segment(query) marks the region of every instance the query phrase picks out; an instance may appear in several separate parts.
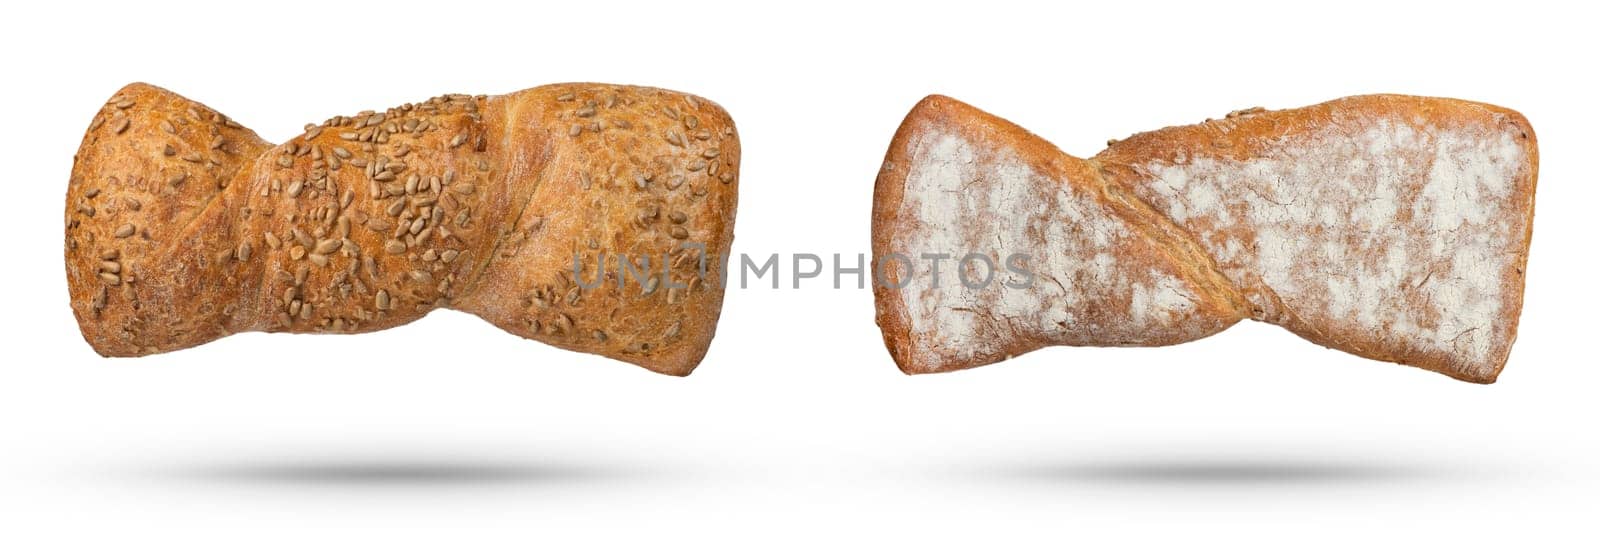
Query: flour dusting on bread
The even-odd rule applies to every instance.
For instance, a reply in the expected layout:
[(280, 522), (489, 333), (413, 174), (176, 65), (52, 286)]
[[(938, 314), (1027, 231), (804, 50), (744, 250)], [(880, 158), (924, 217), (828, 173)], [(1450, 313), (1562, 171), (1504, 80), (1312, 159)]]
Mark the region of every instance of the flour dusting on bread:
[[(959, 366), (1013, 349), (1014, 344), (1086, 344), (1095, 339), (1110, 339), (1119, 344), (1162, 344), (1152, 332), (1195, 330), (1191, 337), (1209, 335), (1208, 321), (1195, 319), (1194, 290), (1169, 269), (1118, 260), (1121, 252), (1143, 240), (1094, 193), (1065, 183), (1062, 176), (1046, 174), (1009, 147), (979, 144), (958, 132), (930, 127), (914, 136), (908, 145), (903, 211), (916, 221), (897, 239), (895, 249), (910, 259), (916, 273), (898, 293), (908, 314), (913, 341), (929, 367)], [(993, 282), (981, 287), (968, 287), (957, 278), (960, 259), (967, 253), (986, 254), (997, 268)], [(1004, 269), (1006, 257), (1025, 255), (1032, 279)], [(970, 280), (984, 279), (983, 267), (974, 262)], [(921, 254), (949, 255), (937, 267)], [(935, 267), (940, 273), (937, 286), (932, 278)]]
[[(1339, 334), (1376, 336), (1380, 342), (1411, 350), (1436, 350), (1460, 355), (1462, 366), (1491, 366), (1491, 350), (1506, 343), (1508, 333), (1500, 321), (1502, 279), (1525, 230), (1507, 197), (1528, 163), (1511, 130), (1443, 129), (1379, 119), (1352, 133), (1348, 123), (1339, 123), (1312, 133), (1262, 141), (1258, 156), (1247, 160), (1201, 157), (1151, 161), (1141, 169), (1156, 178), (1137, 189), (1150, 195), (1153, 204), (1192, 229), (1231, 279), (1244, 287), (1259, 282), (1268, 290), (1249, 293), (1254, 304), (1319, 323)], [(1285, 309), (1277, 310), (1269, 295), (1277, 295)]]
[(992, 363), (1048, 345), (1162, 345), (1201, 338), (1245, 318), (1274, 323), (1319, 344), (1367, 357), (1425, 368), (1468, 381), (1494, 382), (1515, 340), (1532, 219), (1538, 152), (1531, 128), (1515, 111), (1462, 100), (1391, 95), (1350, 97), (1296, 110), (1231, 112), (1226, 119), (1142, 133), (1114, 143), (1092, 159), (1077, 159), (1009, 122), (948, 98), (931, 96), (912, 110), (891, 144), (875, 195), (874, 257), (925, 252), (1027, 254), (1035, 283), (1028, 287), (999, 286), (976, 290), (949, 283), (931, 287), (925, 262), (903, 290), (878, 289), (878, 319), (891, 353), (906, 372), (946, 371)]

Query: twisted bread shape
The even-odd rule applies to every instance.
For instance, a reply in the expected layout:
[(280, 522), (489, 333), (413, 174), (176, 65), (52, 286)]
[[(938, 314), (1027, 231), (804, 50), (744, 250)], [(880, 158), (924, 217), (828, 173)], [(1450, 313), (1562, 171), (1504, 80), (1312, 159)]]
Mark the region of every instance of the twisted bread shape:
[[(731, 246), (740, 150), (732, 120), (719, 106), (691, 95), (652, 88), (596, 84), (557, 84), (499, 96), (455, 95), (308, 124), (304, 133), (276, 147), (212, 109), (157, 87), (135, 83), (120, 90), (95, 116), (76, 155), (66, 199), (65, 261), (74, 312), (85, 339), (104, 356), (135, 356), (187, 348), (238, 332), (361, 333), (402, 325), (443, 307), (473, 313), (514, 334), (570, 349), (623, 360), (659, 372), (684, 376), (699, 363), (713, 335), (723, 296), (717, 270), (696, 268), (699, 261), (718, 262)], [(634, 281), (624, 278), (617, 257), (656, 259)]]
[[(1443, 98), (1379, 95), (1353, 97), (1287, 111), (1245, 110), (1197, 125), (1166, 128), (1117, 141), (1092, 159), (1077, 159), (1009, 122), (947, 97), (931, 96), (911, 110), (892, 142), (876, 183), (873, 225), (874, 266), (884, 276), (876, 288), (877, 321), (896, 364), (909, 373), (948, 371), (997, 362), (1046, 346), (1155, 346), (1181, 343), (1212, 335), (1245, 318), (1276, 324), (1318, 344), (1364, 357), (1419, 367), (1471, 382), (1492, 383), (1503, 367), (1516, 335), (1532, 221), (1538, 160), (1534, 131), (1519, 113), (1490, 105)], [(1012, 256), (1026, 257), (1026, 269), (995, 269)], [(918, 258), (945, 255), (943, 283), (935, 282), (936, 262)], [(996, 278), (981, 288), (956, 281), (970, 279)], [(967, 253), (989, 258), (957, 263)]]

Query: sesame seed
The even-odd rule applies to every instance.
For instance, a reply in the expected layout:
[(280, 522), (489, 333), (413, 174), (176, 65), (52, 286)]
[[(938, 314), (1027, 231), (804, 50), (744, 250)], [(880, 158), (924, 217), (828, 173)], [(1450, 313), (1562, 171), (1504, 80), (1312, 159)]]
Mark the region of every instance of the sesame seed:
[(114, 233), (114, 238), (126, 238), (134, 234), (136, 230), (134, 224), (126, 223), (117, 228)]

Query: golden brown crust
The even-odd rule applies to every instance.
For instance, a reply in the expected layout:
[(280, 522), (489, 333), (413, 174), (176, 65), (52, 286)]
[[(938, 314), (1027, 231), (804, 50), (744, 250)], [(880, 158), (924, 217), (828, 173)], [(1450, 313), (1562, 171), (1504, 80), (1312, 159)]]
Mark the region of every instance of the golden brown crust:
[[(1134, 135), (1086, 161), (1073, 158), (1019, 127), (948, 98), (931, 96), (913, 109), (892, 142), (875, 191), (873, 244), (875, 260), (928, 233), (979, 244), (998, 228), (986, 218), (1028, 218), (1008, 212), (1047, 203), (1057, 216), (1029, 219), (1024, 228), (1036, 232), (1067, 217), (1080, 227), (1131, 234), (1132, 240), (1103, 239), (1089, 246), (1040, 239), (1028, 243), (1056, 262), (1043, 266), (1046, 273), (1079, 270), (1087, 256), (1114, 258), (1117, 270), (1169, 274), (1182, 282), (1164, 284), (1176, 311), (1205, 323), (1190, 331), (1173, 322), (1147, 321), (1144, 336), (1131, 342), (1112, 327), (1127, 317), (1104, 312), (1128, 306), (1117, 295), (1149, 293), (1150, 277), (1104, 278), (1118, 289), (1085, 302), (1071, 285), (971, 301), (928, 303), (948, 296), (911, 295), (879, 285), (876, 292), (879, 323), (894, 360), (909, 373), (954, 370), (1002, 360), (1049, 344), (1146, 345), (1178, 342), (1220, 330), (1241, 317), (1279, 324), (1315, 342), (1366, 357), (1430, 369), (1467, 381), (1492, 382), (1505, 363), (1519, 317), (1537, 171), (1537, 143), (1524, 117), (1504, 108), (1450, 99), (1375, 94), (1285, 111), (1244, 110), (1221, 120)], [(940, 193), (914, 183), (940, 171), (964, 176), (959, 197), (994, 196), (998, 190), (1026, 191), (971, 220), (945, 210), (915, 211)], [(939, 336), (961, 323), (940, 320), (972, 310), (1016, 315), (1005, 330)], [(952, 137), (963, 147), (980, 145), (979, 157), (913, 157)], [(1001, 153), (1031, 169), (1004, 180), (1005, 166), (982, 162)], [(1033, 190), (1024, 182), (1057, 179), (1061, 190)], [(1052, 314), (1072, 317), (1063, 321), (1039, 320)], [(960, 344), (976, 336), (978, 350)]]
[[(184, 348), (242, 330), (356, 334), (405, 324), (439, 307), (472, 312), (513, 333), (569, 349), (604, 355), (667, 374), (686, 375), (700, 362), (714, 333), (723, 294), (716, 269), (681, 268), (700, 251), (680, 243), (702, 243), (710, 265), (727, 254), (732, 237), (739, 145), (731, 119), (715, 104), (681, 93), (650, 88), (597, 84), (560, 84), (493, 97), (452, 95), (386, 110), (330, 119), (275, 147), (207, 108), (155, 87), (135, 83), (118, 92), (95, 119), (80, 148), (68, 193), (66, 252), (73, 307), (85, 337), (103, 356), (141, 355)], [(616, 253), (657, 258), (653, 278), (616, 284)], [(574, 251), (593, 283), (598, 252), (608, 253), (610, 284), (579, 286), (573, 276)], [(665, 284), (659, 271), (662, 253), (678, 260)]]

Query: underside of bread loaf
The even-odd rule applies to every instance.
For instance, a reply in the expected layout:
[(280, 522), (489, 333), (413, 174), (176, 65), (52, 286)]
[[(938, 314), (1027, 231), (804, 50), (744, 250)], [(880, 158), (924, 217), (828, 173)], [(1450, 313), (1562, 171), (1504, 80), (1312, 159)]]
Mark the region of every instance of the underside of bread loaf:
[(1216, 333), (1244, 318), (1278, 324), (1314, 342), (1366, 357), (1421, 367), (1467, 381), (1492, 382), (1501, 371), (1515, 337), (1532, 219), (1538, 153), (1532, 130), (1520, 115), (1508, 109), (1451, 99), (1377, 95), (1347, 98), (1296, 110), (1238, 112), (1225, 119), (1134, 135), (1088, 160), (1074, 158), (1020, 127), (949, 98), (933, 96), (916, 106), (897, 133), (878, 179), (874, 210), (875, 260), (924, 254), (1026, 256), (1028, 268), (1001, 272), (1003, 282), (976, 287), (946, 281), (935, 286), (932, 263), (912, 261), (914, 269), (881, 268), (893, 279), (877, 288), (878, 322), (900, 368), (912, 373), (954, 370), (1000, 361), (1047, 345), (1152, 346), (1185, 342)]
[(545, 86), (498, 96), (454, 95), (307, 124), (304, 134), (274, 146), (220, 113), (164, 89), (140, 83), (124, 87), (96, 114), (80, 146), (67, 191), (65, 259), (73, 307), (85, 339), (105, 356), (139, 356), (198, 345), (236, 332), (359, 333), (403, 325), (442, 307), (473, 313), (512, 333), (565, 348), (603, 355), (669, 374), (687, 375), (704, 356), (715, 330), (723, 295), (719, 272), (698, 265), (718, 263), (731, 247), (740, 145), (731, 118), (719, 106), (688, 94), (646, 87), (576, 83)]

